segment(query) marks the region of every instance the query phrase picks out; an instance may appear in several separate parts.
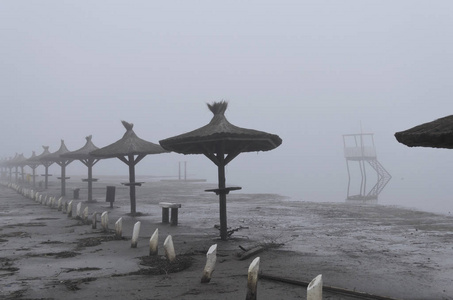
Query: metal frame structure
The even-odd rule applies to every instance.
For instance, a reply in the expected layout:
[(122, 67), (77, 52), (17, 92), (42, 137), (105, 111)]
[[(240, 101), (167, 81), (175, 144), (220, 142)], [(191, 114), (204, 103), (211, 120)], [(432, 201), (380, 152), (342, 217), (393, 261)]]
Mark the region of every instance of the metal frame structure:
[[(388, 172), (377, 159), (376, 151), (374, 141), (373, 133), (360, 133), (358, 134), (347, 134), (343, 135), (344, 149), (344, 154), (346, 161), (348, 177), (347, 200), (353, 200), (370, 201), (377, 200), (379, 195), (390, 180), (391, 176)], [(361, 179), (359, 193), (351, 195), (350, 191), (351, 181), (351, 172), (349, 166), (350, 162), (358, 162)], [(367, 193), (367, 179), (366, 166), (367, 164), (375, 170), (377, 177), (377, 182)], [(350, 141), (352, 141), (352, 147), (350, 142)]]

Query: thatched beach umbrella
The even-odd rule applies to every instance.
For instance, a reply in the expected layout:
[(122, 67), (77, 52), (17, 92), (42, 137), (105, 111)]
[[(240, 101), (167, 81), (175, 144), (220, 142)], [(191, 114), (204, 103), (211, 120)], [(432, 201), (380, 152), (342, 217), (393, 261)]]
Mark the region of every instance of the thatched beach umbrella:
[(88, 202), (92, 202), (92, 182), (94, 181), (92, 177), (92, 167), (100, 160), (89, 153), (98, 149), (92, 142), (92, 135), (86, 137), (86, 144), (81, 148), (77, 150), (70, 152), (65, 153), (60, 155), (60, 157), (80, 160), (88, 169), (88, 177), (86, 181), (88, 182)]
[(1, 174), (1, 178), (4, 179), (6, 179), (7, 164), (7, 160), (6, 158), (2, 158), (0, 161)]
[(17, 153), (15, 153), (15, 156), (8, 161), (7, 164), (8, 167), (10, 171), (10, 180), (12, 183), (12, 169), (15, 168), (15, 181), (17, 184), (18, 176), (18, 163), (20, 159), (20, 155)]
[(24, 167), (27, 166), (27, 158), (22, 154), (21, 153), (15, 162), (16, 166), (16, 173), (17, 171), (17, 167), (20, 167), (21, 169), (21, 179), (23, 183), (25, 180), (24, 174), (25, 175), (24, 171)]
[(61, 181), (61, 195), (62, 197), (66, 196), (66, 166), (70, 164), (73, 160), (67, 158), (61, 157), (61, 155), (69, 152), (64, 142), (64, 140), (61, 140), (61, 144), (59, 150), (53, 153), (51, 153), (41, 157), (40, 160), (43, 164), (56, 163), (61, 167), (61, 173), (60, 177)]
[(50, 154), (49, 147), (50, 146), (42, 146), (44, 150), (43, 151), (40, 155), (36, 156), (34, 150), (32, 156), (27, 160), (27, 164), (32, 170), (33, 183), (33, 187), (36, 187), (36, 169), (40, 164), (44, 165), (45, 169), (45, 175), (44, 173), (45, 179), (45, 189), (47, 189), (48, 185), (48, 170), (49, 166), (54, 163), (51, 161), (47, 161), (43, 162), (39, 159)]
[(406, 145), (410, 147), (421, 147), (444, 148), (453, 149), (453, 115), (445, 117), (430, 122), (419, 125), (407, 130), (395, 133), (396, 139), (401, 143)]
[(158, 154), (168, 152), (161, 147), (161, 146), (144, 140), (138, 137), (133, 130), (133, 124), (128, 122), (122, 121), (123, 126), (126, 128), (126, 132), (121, 139), (112, 144), (91, 152), (90, 154), (95, 157), (104, 158), (117, 158), (129, 166), (129, 183), (125, 183), (123, 184), (130, 187), (131, 215), (136, 214), (136, 205), (135, 186), (141, 186), (141, 182), (135, 182), (135, 165), (144, 158), (147, 154)]
[(249, 152), (266, 151), (271, 150), (279, 146), (283, 142), (279, 136), (260, 131), (238, 127), (229, 123), (224, 114), (227, 108), (227, 102), (223, 101), (207, 105), (214, 115), (209, 124), (190, 132), (159, 141), (164, 149), (184, 154), (203, 154), (218, 166), (218, 189), (210, 190), (219, 195), (220, 225), (220, 235), (222, 240), (227, 240), (227, 221), (226, 196), (231, 190), (240, 189), (236, 187), (226, 187), (225, 180), (225, 166), (242, 152)]

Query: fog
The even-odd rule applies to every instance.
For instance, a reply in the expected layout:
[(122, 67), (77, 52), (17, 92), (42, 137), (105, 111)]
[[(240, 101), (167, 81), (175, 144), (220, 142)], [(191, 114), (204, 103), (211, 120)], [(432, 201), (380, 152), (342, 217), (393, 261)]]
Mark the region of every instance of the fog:
[[(444, 149), (409, 148), (397, 142), (393, 133), (451, 114), (452, 109), (453, 31), (453, 2), (447, 1), (138, 1), (27, 1), (5, 0), (0, 3), (0, 116), (1, 158), (21, 153), (28, 157), (42, 152), (42, 145), (50, 146), (51, 153), (58, 150), (62, 138), (70, 151), (82, 148), (85, 136), (92, 135), (95, 146), (103, 147), (121, 138), (125, 131), (120, 120), (132, 122), (138, 137), (154, 142), (201, 127), (209, 122), (212, 116), (205, 103), (227, 99), (229, 105), (226, 116), (233, 125), (278, 134), (283, 140), (282, 145), (273, 151), (241, 154), (226, 167), (227, 185), (240, 185), (245, 193), (276, 193), (307, 201), (345, 201), (348, 181), (342, 134), (373, 132), (378, 159), (393, 177), (379, 197), (379, 203), (404, 206), (445, 213), (453, 212), (453, 151)], [(217, 182), (216, 166), (204, 156), (172, 154), (148, 155), (135, 169), (138, 175), (177, 176), (179, 162), (186, 161), (188, 176)], [(101, 160), (94, 168), (95, 178), (106, 174), (127, 175), (127, 166), (117, 159)], [(86, 166), (76, 161), (67, 166), (67, 174), (86, 174)], [(54, 164), (49, 171), (59, 175), (59, 167)]]

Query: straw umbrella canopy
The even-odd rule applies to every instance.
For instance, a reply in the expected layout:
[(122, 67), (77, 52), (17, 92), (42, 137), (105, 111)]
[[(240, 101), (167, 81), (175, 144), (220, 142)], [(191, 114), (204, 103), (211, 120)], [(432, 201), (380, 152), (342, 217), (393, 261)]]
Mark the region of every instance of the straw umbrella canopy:
[(423, 147), (442, 148), (453, 149), (453, 114), (430, 122), (419, 125), (407, 130), (395, 133), (396, 140), (401, 143), (411, 147)]
[(20, 155), (17, 153), (15, 153), (15, 156), (8, 161), (7, 162), (7, 167), (9, 168), (10, 178), (11, 183), (12, 181), (12, 169), (15, 168), (15, 182), (17, 182), (18, 176), (18, 165), (17, 163), (20, 159)]
[(135, 165), (143, 159), (147, 154), (158, 154), (168, 152), (159, 145), (144, 140), (138, 137), (133, 130), (133, 124), (125, 121), (121, 121), (126, 130), (126, 132), (121, 139), (105, 147), (90, 152), (94, 157), (105, 158), (117, 158), (129, 166), (129, 183), (122, 183), (130, 188), (131, 215), (136, 215), (136, 205), (135, 186), (141, 186), (141, 182), (135, 182)]
[[(20, 154), (16, 160), (15, 162), (16, 166), (16, 173), (17, 171), (17, 167), (20, 167), (21, 169), (21, 177), (23, 183), (25, 179), (24, 176), (24, 167), (28, 164), (26, 163), (27, 159), (23, 154)], [(17, 174), (16, 177), (17, 179)]]
[(64, 142), (64, 140), (61, 140), (61, 144), (59, 150), (53, 153), (48, 154), (40, 158), (40, 161), (44, 163), (52, 163), (54, 162), (58, 164), (61, 168), (61, 195), (62, 197), (66, 196), (66, 179), (68, 179), (66, 176), (66, 166), (70, 164), (73, 160), (74, 159), (70, 159), (62, 157), (61, 156), (61, 155), (69, 152)]
[(48, 169), (51, 164), (54, 162), (50, 161), (42, 162), (40, 159), (50, 154), (49, 147), (50, 146), (41, 146), (43, 147), (43, 151), (40, 155), (36, 156), (34, 150), (32, 155), (27, 161), (27, 165), (32, 169), (33, 185), (35, 187), (36, 180), (35, 179), (37, 175), (36, 174), (36, 168), (40, 165), (42, 164), (45, 168), (45, 175), (44, 173), (45, 179), (45, 189), (47, 189), (48, 183)]
[(88, 169), (88, 178), (84, 181), (88, 181), (88, 202), (92, 202), (92, 182), (94, 181), (92, 177), (92, 167), (100, 160), (89, 153), (93, 151), (99, 149), (99, 148), (95, 146), (92, 142), (92, 135), (86, 137), (86, 144), (81, 148), (77, 150), (59, 155), (63, 158), (77, 159), (83, 163)]
[(6, 179), (7, 161), (7, 159), (6, 158), (2, 158), (0, 161), (0, 166), (2, 170), (1, 171), (1, 175), (2, 179)]
[(281, 138), (277, 135), (250, 129), (241, 128), (229, 123), (224, 114), (229, 103), (222, 101), (208, 104), (209, 108), (214, 115), (210, 122), (206, 125), (198, 129), (176, 136), (159, 141), (163, 148), (175, 152), (185, 154), (203, 154), (218, 166), (218, 189), (208, 190), (206, 191), (212, 191), (219, 195), (220, 225), (220, 235), (222, 240), (227, 240), (227, 222), (226, 195), (232, 190), (241, 189), (238, 187), (226, 187), (225, 182), (225, 166), (238, 155), (243, 152), (269, 151), (279, 146), (282, 142)]

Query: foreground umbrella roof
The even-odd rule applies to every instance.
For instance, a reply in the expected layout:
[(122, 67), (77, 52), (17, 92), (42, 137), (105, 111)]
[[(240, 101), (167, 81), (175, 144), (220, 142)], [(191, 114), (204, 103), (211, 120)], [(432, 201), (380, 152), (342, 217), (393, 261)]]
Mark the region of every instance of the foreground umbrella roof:
[(453, 149), (453, 115), (445, 117), (430, 122), (419, 125), (407, 130), (395, 133), (395, 136), (398, 141), (399, 142), (406, 145), (410, 147), (421, 147), (444, 148)]
[(227, 102), (223, 101), (207, 105), (214, 115), (209, 124), (197, 129), (180, 135), (165, 139), (159, 142), (165, 149), (185, 154), (194, 154), (215, 153), (220, 142), (224, 142), (224, 154), (239, 152), (247, 152), (266, 151), (271, 150), (277, 147), (282, 143), (282, 139), (277, 135), (251, 129), (247, 129), (235, 126), (228, 121), (224, 114), (227, 108)]
[(91, 154), (96, 157), (110, 158), (128, 155), (143, 155), (164, 153), (168, 152), (160, 146), (151, 142), (146, 141), (138, 137), (133, 130), (133, 124), (125, 121), (122, 121), (123, 126), (126, 128), (126, 132), (121, 139), (112, 144), (96, 150), (92, 151)]
[(56, 152), (45, 155), (41, 157), (39, 157), (39, 160), (44, 161), (48, 161), (57, 162), (62, 160), (60, 156), (61, 155), (69, 152), (64, 142), (64, 140), (61, 140), (61, 144), (60, 148)]
[(74, 151), (61, 154), (61, 157), (65, 158), (80, 159), (78, 160), (85, 159), (93, 158), (95, 157), (89, 153), (93, 151), (99, 149), (99, 148), (95, 146), (92, 142), (92, 137), (91, 135), (86, 137), (86, 143), (83, 147), (79, 149)]

